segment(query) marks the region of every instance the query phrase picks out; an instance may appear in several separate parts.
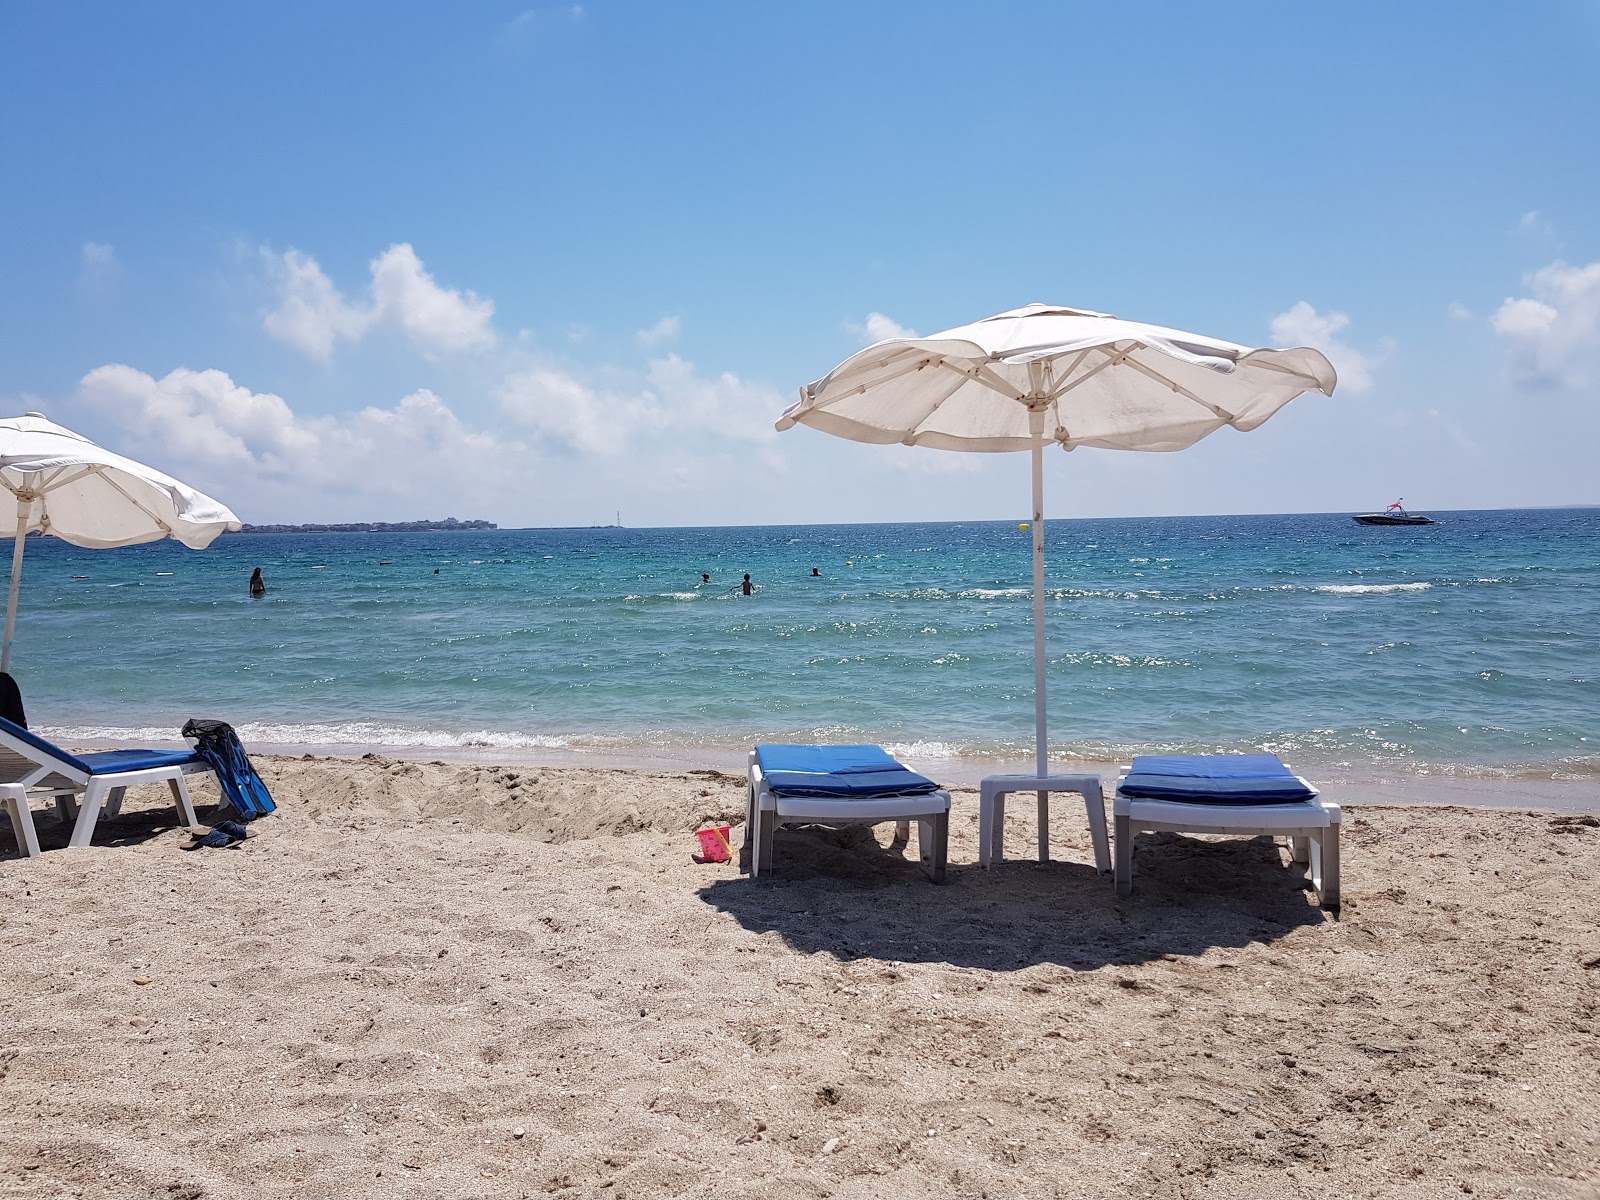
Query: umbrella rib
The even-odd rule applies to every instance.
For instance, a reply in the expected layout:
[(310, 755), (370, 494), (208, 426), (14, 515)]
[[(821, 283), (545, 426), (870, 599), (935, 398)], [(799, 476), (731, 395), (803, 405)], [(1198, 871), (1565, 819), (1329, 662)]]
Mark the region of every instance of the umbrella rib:
[(1024, 402), (1028, 399), (1026, 393), (1018, 389), (1002, 376), (992, 370), (988, 363), (980, 363), (963, 373), (980, 380), (993, 390), (1015, 401)]
[(43, 477), (37, 485), (20, 487), (12, 483), (9, 479), (0, 474), (0, 485), (19, 498), (25, 493), (35, 497), (39, 497), (57, 488), (77, 481), (95, 473), (96, 467), (85, 465), (78, 474), (62, 478), (68, 467), (60, 467), (52, 469), (51, 473), (39, 472), (25, 472), (28, 476), (39, 475)]
[(867, 385), (875, 387), (926, 368), (955, 373), (965, 378), (977, 379), (1001, 394), (1018, 401), (1025, 399), (1025, 394), (1017, 389), (1001, 376), (989, 369), (988, 364), (980, 363), (968, 367), (958, 365), (941, 356), (930, 355), (920, 361), (905, 364), (899, 369), (855, 390), (863, 390)]
[(159, 516), (130, 494), (118, 483), (114, 477), (108, 474), (103, 476), (107, 484), (153, 521), (168, 536), (172, 535), (173, 531), (172, 527)]
[(1166, 385), (1174, 392), (1205, 408), (1220, 418), (1230, 423), (1236, 419), (1236, 415), (1214, 404), (1203, 399), (1181, 385), (1133, 359), (1129, 358), (1125, 360), (1129, 366), (1157, 382)]
[(915, 427), (905, 440), (909, 444), (915, 444), (917, 438), (923, 431), (925, 423), (935, 414), (942, 404), (958, 391), (967, 381), (968, 376), (966, 372), (951, 372), (957, 376), (950, 384), (949, 388), (928, 403), (928, 413), (916, 423)]
[(869, 387), (875, 387), (920, 369), (932, 362), (932, 357), (917, 362), (918, 356), (928, 353), (913, 346), (904, 347), (905, 353), (890, 355), (871, 364), (862, 366), (861, 370), (876, 372), (895, 365), (897, 368), (880, 377), (873, 378), (868, 383), (856, 385), (847, 389), (844, 394), (858, 393)]
[(64, 487), (96, 473), (96, 467), (86, 465), (76, 474), (67, 475), (67, 467), (59, 468), (51, 475), (45, 479), (41, 485), (33, 490), (35, 495), (43, 495), (60, 487)]
[[(1052, 393), (1048, 398), (1053, 402), (1059, 400), (1062, 396), (1089, 380), (1102, 371), (1127, 360), (1129, 352), (1102, 351), (1109, 356), (1105, 360), (1075, 379), (1070, 379)], [(1069, 373), (1078, 366), (1082, 358), (1081, 354), (1079, 360), (1075, 361), (1069, 369)]]

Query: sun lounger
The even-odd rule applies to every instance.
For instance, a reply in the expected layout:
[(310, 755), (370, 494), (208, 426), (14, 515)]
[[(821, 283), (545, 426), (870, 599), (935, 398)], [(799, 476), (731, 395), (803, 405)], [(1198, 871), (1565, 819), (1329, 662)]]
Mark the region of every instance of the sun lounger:
[(1292, 772), (1273, 754), (1246, 755), (1139, 756), (1119, 780), (1113, 806), (1115, 833), (1115, 884), (1118, 895), (1128, 895), (1132, 885), (1133, 838), (1142, 831), (1289, 837), (1294, 861), (1309, 862), (1312, 883), (1324, 908), (1339, 908), (1339, 835), (1342, 812), (1337, 804), (1321, 800), (1316, 789)]
[(779, 825), (819, 824), (828, 826), (867, 825), (896, 821), (901, 835), (909, 837), (909, 821), (918, 822), (918, 848), (923, 868), (936, 883), (945, 878), (951, 796), (934, 782), (907, 769), (877, 745), (828, 746), (769, 744), (758, 746), (749, 754), (746, 835), (750, 875), (756, 878), (770, 870), (774, 833)]
[[(0, 717), (0, 784), (19, 784), (26, 793), (20, 803), (24, 813), (11, 817), (20, 844), (26, 853), (37, 853), (37, 839), (31, 838), (32, 818), (26, 811), (28, 800), (55, 799), (64, 819), (71, 819), (75, 801), (80, 801), (69, 845), (88, 846), (102, 807), (108, 806), (115, 812), (127, 787), (151, 783), (167, 783), (184, 826), (198, 824), (185, 782), (186, 775), (212, 773), (211, 768), (192, 751), (114, 750), (74, 755), (21, 726)], [(9, 813), (16, 795), (8, 788), (0, 798)]]

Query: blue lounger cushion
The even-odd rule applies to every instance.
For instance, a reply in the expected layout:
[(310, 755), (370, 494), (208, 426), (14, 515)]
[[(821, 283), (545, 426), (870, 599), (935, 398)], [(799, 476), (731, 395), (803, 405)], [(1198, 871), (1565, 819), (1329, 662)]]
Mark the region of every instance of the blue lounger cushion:
[(76, 756), (79, 761), (87, 765), (92, 775), (101, 775), (185, 765), (202, 761), (194, 751), (182, 750), (125, 749), (87, 753)]
[(178, 765), (201, 761), (193, 750), (171, 751), (138, 749), (105, 751), (74, 755), (23, 727), (0, 717), (0, 730), (40, 751), (47, 757), (91, 775), (102, 775)]
[(766, 744), (755, 747), (758, 763), (772, 793), (783, 796), (846, 799), (869, 799), (926, 794), (940, 790), (937, 783), (907, 769), (878, 745), (830, 745)]
[(1151, 755), (1134, 757), (1130, 773), (1122, 780), (1118, 792), (1130, 797), (1216, 805), (1243, 805), (1304, 802), (1314, 799), (1317, 793), (1295, 777), (1275, 754), (1245, 755)]

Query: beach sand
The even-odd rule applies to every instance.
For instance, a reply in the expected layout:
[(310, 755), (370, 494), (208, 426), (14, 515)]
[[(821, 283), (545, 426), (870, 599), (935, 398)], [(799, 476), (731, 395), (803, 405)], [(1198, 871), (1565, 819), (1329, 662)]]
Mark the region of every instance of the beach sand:
[[(402, 762), (371, 758), (260, 758), (281, 808), (241, 847), (190, 852), (161, 789), (135, 790), (119, 820), (101, 822), (94, 848), (21, 859), (0, 834), (0, 1195), (35, 1197), (1049, 1197), (1470, 1196), (1600, 1197), (1600, 823), (1585, 815), (1469, 808), (1346, 808), (1343, 913), (1325, 917), (1267, 840), (1208, 842), (1152, 834), (1138, 845), (1134, 896), (1120, 902), (1093, 869), (1080, 809), (1057, 797), (1055, 861), (976, 869), (976, 794), (957, 793), (948, 885), (927, 884), (914, 862), (859, 836), (780, 833), (777, 876), (751, 883), (732, 866), (692, 863), (697, 826), (742, 819), (743, 779), (729, 774)], [(1007, 852), (1023, 857), (1034, 835), (1027, 805), (1012, 805)], [(60, 828), (40, 821), (46, 846), (62, 845)]]

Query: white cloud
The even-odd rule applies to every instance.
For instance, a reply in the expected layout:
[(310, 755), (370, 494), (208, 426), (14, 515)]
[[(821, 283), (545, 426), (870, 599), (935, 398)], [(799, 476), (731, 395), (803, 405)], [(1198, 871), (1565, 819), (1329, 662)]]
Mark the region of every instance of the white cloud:
[(915, 330), (901, 325), (884, 314), (875, 311), (868, 314), (864, 321), (859, 323), (849, 322), (845, 325), (846, 331), (861, 340), (863, 345), (870, 345), (881, 341), (898, 338), (914, 338), (918, 336)]
[(698, 376), (693, 365), (672, 354), (650, 363), (648, 375), (649, 394), (667, 427), (717, 434), (740, 441), (763, 442), (776, 438), (775, 421), (785, 406), (782, 396), (769, 386), (747, 383), (728, 371), (713, 378)]
[(1552, 240), (1557, 236), (1554, 226), (1537, 210), (1525, 212), (1520, 218), (1516, 228), (1518, 233), (1547, 241)]
[(1285, 312), (1273, 317), (1271, 324), (1271, 340), (1273, 345), (1281, 347), (1310, 346), (1323, 352), (1333, 364), (1338, 374), (1340, 387), (1349, 392), (1361, 393), (1370, 389), (1377, 359), (1348, 345), (1339, 335), (1349, 324), (1349, 317), (1342, 312), (1319, 313), (1308, 302), (1300, 301)]
[(662, 423), (645, 398), (611, 393), (597, 389), (560, 369), (543, 366), (515, 373), (502, 383), (498, 395), (505, 418), (548, 442), (587, 454), (617, 454), (642, 430), (658, 430)]
[(1491, 318), (1491, 326), (1510, 348), (1512, 370), (1521, 381), (1546, 386), (1584, 387), (1600, 377), (1600, 262), (1575, 267), (1558, 261), (1541, 268), (1524, 279), (1531, 296), (1507, 298)]
[(263, 247), (262, 254), (275, 277), (279, 295), (278, 306), (267, 314), (262, 324), (269, 334), (316, 359), (327, 361), (338, 341), (358, 341), (375, 329), (386, 327), (400, 331), (416, 348), (429, 357), (492, 347), (496, 341), (492, 327), (493, 301), (437, 284), (409, 243), (394, 244), (370, 264), (369, 298), (364, 302), (348, 301), (311, 256), (292, 248), (279, 255)]
[(535, 7), (521, 11), (501, 28), (498, 38), (501, 44), (508, 47), (516, 47), (537, 41), (544, 31), (558, 28), (563, 25), (578, 26), (584, 19), (586, 14), (583, 4), (575, 4), (567, 6)]
[(360, 340), (373, 325), (375, 315), (371, 309), (348, 304), (315, 259), (292, 248), (279, 256), (263, 248), (262, 252), (277, 278), (280, 305), (264, 317), (263, 326), (273, 338), (296, 347), (309, 356), (321, 360), (329, 359), (337, 340)]
[(655, 347), (675, 342), (679, 335), (682, 321), (676, 314), (663, 317), (653, 325), (646, 329), (638, 331), (635, 335), (636, 341), (643, 347)]
[(79, 283), (89, 293), (105, 293), (112, 287), (120, 273), (120, 265), (112, 244), (89, 241), (81, 244), (79, 258)]
[(773, 423), (784, 406), (780, 394), (768, 387), (746, 383), (730, 372), (706, 378), (674, 353), (651, 362), (644, 376), (621, 377), (602, 387), (561, 368), (544, 364), (508, 376), (497, 393), (506, 419), (553, 444), (587, 454), (620, 455), (643, 437), (657, 438), (672, 433), (715, 436), (741, 442), (765, 442), (775, 437)]
[(495, 340), (491, 324), (494, 310), (493, 301), (478, 298), (474, 293), (441, 288), (426, 271), (409, 243), (392, 246), (371, 264), (373, 297), (379, 319), (397, 322), (413, 343), (426, 352), (458, 352), (492, 347)]
[(218, 370), (176, 370), (159, 379), (126, 365), (110, 364), (85, 375), (71, 404), (116, 427), (118, 448), (173, 473), (238, 509), (243, 500), (268, 498), (275, 513), (313, 520), (329, 516), (329, 507), (350, 506), (345, 517), (370, 514), (375, 498), (406, 499), (417, 515), (479, 515), (473, 505), (501, 503), (517, 488), (527, 447), (487, 432), (470, 430), (434, 393), (419, 389), (390, 408), (371, 407), (336, 416), (298, 415), (281, 396), (253, 392)]
[(1470, 321), (1475, 319), (1475, 315), (1470, 308), (1458, 302), (1451, 302), (1446, 309), (1450, 319), (1461, 321)]

